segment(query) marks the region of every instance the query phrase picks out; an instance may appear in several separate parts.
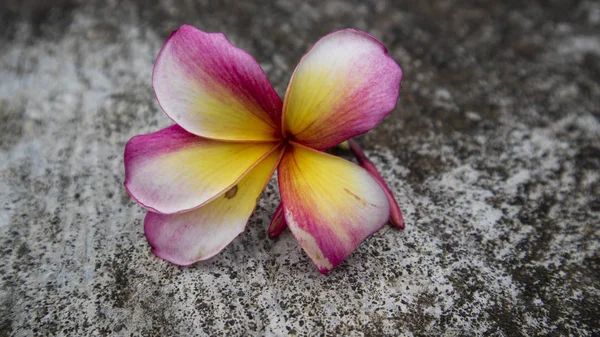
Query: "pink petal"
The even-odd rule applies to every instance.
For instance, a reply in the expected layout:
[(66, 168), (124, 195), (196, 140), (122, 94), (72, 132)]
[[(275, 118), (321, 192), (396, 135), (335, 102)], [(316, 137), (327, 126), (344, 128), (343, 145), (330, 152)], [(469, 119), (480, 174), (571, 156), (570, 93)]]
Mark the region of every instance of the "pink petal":
[(269, 238), (273, 239), (277, 237), (287, 228), (287, 224), (285, 220), (284, 213), (283, 205), (284, 204), (280, 203), (273, 215), (269, 226), (267, 232)]
[(320, 152), (301, 145), (292, 143), (287, 149), (279, 166), (278, 174), (280, 191), (287, 225), (299, 243), (321, 272), (326, 273), (342, 262), (364, 239), (381, 229), (389, 217), (389, 205), (385, 194), (377, 182), (364, 170), (358, 166), (343, 159)]
[(319, 40), (307, 54), (302, 58), (293, 75), (284, 100), (284, 114), (283, 127), (285, 136), (292, 136), (294, 140), (310, 147), (320, 150), (335, 146), (345, 140), (368, 131), (378, 124), (395, 106), (398, 98), (402, 72), (400, 68), (388, 54), (386, 48), (374, 38), (366, 33), (350, 29), (333, 32)]
[(144, 225), (146, 236), (153, 249), (153, 253), (165, 260), (183, 266), (212, 257), (223, 249), (245, 229), (246, 224), (256, 205), (258, 199), (274, 170), (280, 157), (281, 151), (274, 151), (264, 159), (230, 190), (204, 206), (188, 212), (172, 215), (165, 215), (148, 212)]
[(201, 138), (185, 131), (179, 126), (175, 125), (154, 133), (133, 137), (127, 144), (125, 150), (125, 168), (126, 178), (125, 185), (128, 191), (137, 202), (153, 212), (171, 214), (193, 209), (209, 201), (234, 185), (261, 159), (277, 147), (277, 143), (229, 143)]
[(165, 113), (187, 131), (201, 136), (214, 139), (247, 141), (258, 140), (277, 140), (280, 136), (282, 102), (259, 65), (248, 53), (232, 45), (222, 33), (205, 33), (191, 26), (184, 25), (168, 38), (158, 56), (153, 70), (153, 86), (158, 100)]

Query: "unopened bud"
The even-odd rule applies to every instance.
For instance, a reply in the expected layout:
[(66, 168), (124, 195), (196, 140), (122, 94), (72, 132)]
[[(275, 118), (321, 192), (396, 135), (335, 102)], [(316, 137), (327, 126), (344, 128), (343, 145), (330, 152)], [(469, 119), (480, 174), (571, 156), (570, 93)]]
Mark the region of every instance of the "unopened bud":
[(284, 215), (283, 205), (284, 204), (280, 203), (273, 215), (269, 226), (267, 232), (269, 238), (273, 239), (277, 237), (287, 228), (287, 224)]

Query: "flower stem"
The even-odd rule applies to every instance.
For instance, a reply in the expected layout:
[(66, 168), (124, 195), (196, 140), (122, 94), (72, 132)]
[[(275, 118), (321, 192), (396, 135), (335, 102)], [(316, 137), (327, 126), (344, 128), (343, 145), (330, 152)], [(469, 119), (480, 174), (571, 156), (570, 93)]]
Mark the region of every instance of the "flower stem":
[(398, 204), (392, 192), (379, 173), (373, 163), (369, 160), (360, 146), (354, 139), (349, 139), (347, 142), (351, 152), (354, 154), (360, 166), (364, 168), (380, 185), (385, 193), (390, 206), (390, 218), (389, 220), (392, 225), (400, 229), (404, 229), (405, 226), (402, 213)]

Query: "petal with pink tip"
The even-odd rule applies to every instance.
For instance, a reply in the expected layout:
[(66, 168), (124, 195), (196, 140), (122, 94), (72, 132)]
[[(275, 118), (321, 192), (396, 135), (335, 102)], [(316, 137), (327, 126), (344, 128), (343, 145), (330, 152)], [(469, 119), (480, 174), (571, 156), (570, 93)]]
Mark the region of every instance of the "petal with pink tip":
[(284, 134), (307, 146), (320, 150), (335, 146), (345, 140), (368, 131), (378, 124), (396, 106), (402, 75), (401, 69), (389, 55), (385, 47), (373, 37), (365, 33), (351, 29), (347, 29), (332, 33), (320, 39), (302, 59), (296, 69), (289, 84), (284, 102), (283, 124)]
[(274, 90), (260, 66), (248, 53), (232, 45), (222, 33), (205, 33), (187, 24), (172, 33), (158, 55), (153, 72), (153, 86), (159, 103), (167, 115), (186, 130), (197, 135), (213, 139), (245, 141), (277, 140), (280, 135), (282, 101)]
[(148, 212), (144, 225), (145, 234), (153, 249), (153, 253), (159, 257), (175, 264), (185, 266), (201, 260), (205, 260), (217, 254), (245, 229), (246, 224), (256, 205), (257, 200), (270, 178), (277, 164), (281, 151), (274, 151), (265, 158), (255, 167), (236, 185), (214, 200), (199, 208), (188, 212), (172, 215), (164, 215)]
[(125, 185), (128, 191), (135, 200), (148, 209), (158, 213), (171, 214), (193, 209), (207, 202), (232, 186), (263, 157), (279, 145), (275, 143), (229, 143), (201, 138), (190, 133), (175, 125), (154, 133), (133, 137), (127, 144), (125, 150), (125, 168), (126, 178)]
[(278, 175), (281, 196), (286, 221), (289, 228), (302, 247), (322, 273), (326, 273), (342, 262), (363, 240), (383, 227), (389, 217), (389, 204), (385, 194), (377, 182), (365, 170), (354, 164), (343, 159), (320, 152), (297, 144), (288, 147), (279, 166)]

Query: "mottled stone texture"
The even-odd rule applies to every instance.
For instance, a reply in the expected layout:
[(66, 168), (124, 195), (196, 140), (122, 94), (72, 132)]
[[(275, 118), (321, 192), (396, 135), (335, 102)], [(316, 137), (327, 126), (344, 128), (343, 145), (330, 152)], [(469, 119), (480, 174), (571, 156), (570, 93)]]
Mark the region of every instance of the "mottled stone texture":
[[(577, 335), (600, 335), (600, 5), (597, 1), (540, 0), (522, 1), (277, 1), (273, 2), (223, 1), (10, 1), (3, 1), (0, 10), (0, 290), (0, 336), (317, 335), (477, 335), (488, 336)], [(123, 146), (132, 135), (154, 131), (171, 124), (154, 100), (150, 73), (157, 52), (169, 32), (185, 22), (204, 30), (224, 32), (235, 44), (249, 51), (261, 64), (281, 95), (299, 58), (320, 36), (338, 28), (353, 27), (369, 32), (382, 41), (405, 71), (400, 103), (382, 125), (359, 139), (398, 197), (405, 214), (407, 230), (400, 231), (387, 227), (363, 243), (353, 255), (327, 276), (320, 275), (288, 231), (273, 242), (264, 234), (279, 197), (274, 180), (268, 187), (248, 225), (248, 229), (217, 257), (187, 268), (173, 266), (153, 256), (142, 232), (143, 210), (130, 199), (123, 187)]]

